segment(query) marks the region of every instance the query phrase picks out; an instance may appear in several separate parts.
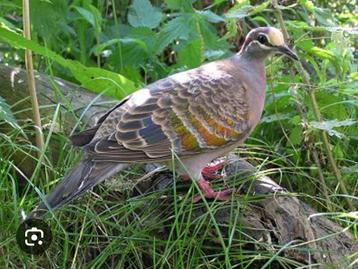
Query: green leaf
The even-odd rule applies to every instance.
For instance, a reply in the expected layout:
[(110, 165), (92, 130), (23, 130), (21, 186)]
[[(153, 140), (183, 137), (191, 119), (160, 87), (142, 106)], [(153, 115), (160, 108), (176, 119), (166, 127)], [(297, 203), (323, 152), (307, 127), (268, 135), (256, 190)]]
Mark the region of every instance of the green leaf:
[(196, 22), (195, 13), (184, 13), (179, 16), (169, 21), (161, 30), (158, 35), (157, 41), (155, 45), (157, 54), (161, 53), (161, 51), (176, 39), (181, 39), (188, 40), (190, 35), (194, 33), (197, 38), (196, 26)]
[(295, 127), (290, 131), (289, 138), (289, 139), (292, 145), (297, 145), (301, 143), (303, 137), (302, 134), (302, 127), (300, 126), (296, 127)]
[(82, 7), (76, 6), (72, 6), (72, 8), (76, 10), (85, 20), (86, 21), (95, 29), (96, 33), (100, 33), (101, 31), (101, 24), (102, 20), (100, 11), (94, 6), (92, 5), (88, 5), (86, 6), (88, 9)]
[(15, 9), (21, 9), (22, 7), (21, 3), (20, 1), (8, 0), (1, 0), (0, 5), (0, 9), (10, 8)]
[(247, 5), (242, 6), (241, 4), (237, 5), (236, 5), (228, 11), (225, 15), (226, 18), (231, 18), (240, 19), (260, 13), (266, 9), (271, 2), (272, 1), (267, 1), (255, 6)]
[(162, 18), (162, 14), (159, 9), (153, 7), (149, 0), (134, 0), (132, 6), (131, 4), (130, 9), (128, 15), (128, 21), (131, 26), (136, 27), (143, 27), (154, 28), (158, 27)]
[(108, 58), (108, 62), (117, 69), (121, 69), (126, 66), (127, 67), (138, 67), (146, 63), (144, 62), (150, 57), (150, 53), (148, 51), (147, 43), (139, 39), (129, 38), (125, 38), (123, 39), (118, 39), (121, 45), (116, 47), (110, 51), (113, 51)]
[(304, 40), (300, 40), (296, 42), (295, 43), (296, 46), (304, 50), (309, 50), (313, 48), (314, 46), (314, 44), (312, 40), (310, 39), (302, 39)]
[(165, 0), (165, 2), (169, 9), (178, 10), (180, 9), (186, 11), (192, 11), (193, 9), (192, 5), (192, 1), (190, 0)]
[(333, 152), (332, 150), (335, 159), (340, 159), (344, 158), (344, 153), (340, 145), (340, 144), (337, 143), (333, 148)]
[(203, 61), (203, 44), (202, 39), (198, 38), (194, 40), (193, 40), (188, 43), (179, 51), (177, 60), (179, 64), (179, 65), (186, 66), (189, 68), (194, 68), (199, 66)]
[(124, 77), (117, 74), (104, 69), (93, 67), (87, 67), (78, 62), (68, 60), (69, 64), (68, 66), (77, 80), (81, 82), (82, 86), (93, 91), (93, 92), (100, 93), (116, 98), (122, 98), (130, 93), (134, 89), (134, 85), (131, 85), (132, 87), (130, 91), (128, 89), (128, 80)]
[(226, 19), (227, 18), (230, 18), (241, 19), (246, 17), (250, 15), (249, 14), (250, 10), (252, 10), (252, 6), (250, 5), (246, 5), (248, 6), (244, 6), (239, 9), (236, 9), (235, 7), (229, 10), (229, 12), (225, 14)]
[(98, 68), (90, 68), (85, 66), (78, 62), (64, 59), (63, 57), (31, 40), (28, 40), (22, 36), (0, 25), (0, 38), (13, 46), (25, 49), (25, 48), (30, 49), (34, 52), (49, 58), (54, 61), (69, 69), (73, 75), (83, 86), (92, 91), (98, 93), (103, 93), (109, 96), (120, 99), (135, 90), (135, 86), (133, 82), (119, 74)]
[(331, 51), (317, 47), (314, 47), (310, 49), (309, 52), (322, 59), (327, 59), (333, 62), (336, 60), (335, 56)]
[(225, 21), (224, 18), (216, 14), (209, 10), (204, 10), (206, 11), (196, 11), (200, 16), (204, 18), (209, 22), (213, 23), (217, 23)]
[(269, 123), (277, 121), (286, 120), (291, 118), (292, 116), (289, 114), (277, 114), (279, 115), (274, 114), (273, 115), (265, 116), (261, 119), (261, 122), (264, 123)]
[(253, 6), (249, 13), (250, 16), (252, 16), (259, 13), (263, 12), (271, 3), (271, 1), (267, 1), (265, 2), (264, 2), (258, 5)]
[(339, 138), (343, 138), (343, 134), (333, 129), (334, 128), (346, 126), (350, 126), (356, 124), (358, 121), (353, 120), (351, 119), (347, 119), (349, 120), (339, 121), (335, 120), (325, 121), (320, 122), (314, 121), (309, 122), (309, 123), (312, 128), (326, 131), (330, 136), (335, 136)]
[(353, 72), (350, 74), (350, 78), (353, 80), (354, 80), (358, 81), (358, 72)]
[(200, 19), (197, 20), (199, 25), (198, 26), (195, 30), (197, 34), (201, 36), (201, 38), (203, 38), (206, 50), (219, 50), (228, 49), (228, 44), (224, 39), (219, 37), (217, 34), (216, 28), (210, 23), (208, 21)]
[(0, 121), (4, 121), (9, 124), (14, 128), (17, 129), (21, 129), (21, 128), (17, 123), (16, 119), (13, 114), (10, 107), (6, 102), (5, 99), (0, 96)]
[(137, 45), (138, 46), (146, 52), (148, 52), (148, 48), (146, 43), (141, 40), (132, 38), (124, 38), (122, 39), (112, 39), (98, 45), (94, 47), (93, 52), (97, 57), (105, 48), (106, 48), (115, 44), (121, 43), (123, 44), (127, 44), (136, 46)]
[(65, 45), (65, 41), (60, 38), (59, 39), (59, 35), (68, 35), (71, 30), (71, 26), (68, 25), (67, 17), (69, 12), (69, 6), (63, 1), (51, 1), (35, 0), (31, 0), (30, 7), (31, 24), (33, 25), (32, 33), (40, 35), (46, 41), (48, 46), (53, 47), (60, 49)]
[(102, 18), (101, 13), (96, 7), (92, 5), (88, 5), (88, 9), (90, 10), (93, 15), (95, 23), (94, 27), (97, 33), (100, 33), (101, 31)]
[(314, 12), (315, 18), (321, 25), (326, 26), (330, 26), (334, 27), (337, 24), (335, 19), (333, 18), (333, 14), (330, 9), (314, 7)]
[(300, 0), (299, 3), (306, 8), (309, 12), (313, 12), (314, 8), (314, 5), (312, 1), (306, 0)]
[(0, 17), (0, 24), (4, 24), (7, 28), (16, 29), (15, 25), (14, 25), (10, 22), (4, 18), (2, 17)]
[(182, 4), (182, 0), (165, 0), (165, 2), (169, 9), (180, 9)]
[(96, 23), (94, 15), (89, 11), (84, 8), (77, 6), (73, 6), (73, 7), (86, 21), (94, 27), (96, 26)]

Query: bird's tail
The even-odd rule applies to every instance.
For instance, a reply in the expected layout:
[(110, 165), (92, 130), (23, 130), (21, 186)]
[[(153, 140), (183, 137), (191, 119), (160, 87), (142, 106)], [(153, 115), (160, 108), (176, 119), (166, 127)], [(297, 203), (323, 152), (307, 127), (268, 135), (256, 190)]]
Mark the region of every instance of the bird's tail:
[(129, 164), (109, 162), (95, 162), (89, 159), (84, 159), (75, 167), (69, 173), (50, 193), (32, 212), (28, 215), (27, 219), (32, 218), (39, 218), (50, 209), (55, 209), (64, 205), (72, 201), (81, 195), (81, 194), (90, 189), (102, 181), (114, 175), (128, 166)]

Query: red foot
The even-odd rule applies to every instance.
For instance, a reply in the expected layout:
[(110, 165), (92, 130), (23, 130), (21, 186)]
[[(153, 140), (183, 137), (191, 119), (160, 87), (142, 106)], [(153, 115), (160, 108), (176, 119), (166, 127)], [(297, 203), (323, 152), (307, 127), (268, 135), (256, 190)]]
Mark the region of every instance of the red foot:
[(202, 169), (202, 176), (207, 179), (211, 180), (212, 179), (218, 179), (224, 177), (216, 172), (224, 167), (225, 163), (222, 161), (223, 162), (219, 162), (219, 163), (207, 166), (206, 167)]
[[(231, 195), (234, 191), (234, 189), (228, 189), (220, 191), (214, 191), (211, 187), (209, 183), (209, 182), (202, 178), (198, 182), (199, 187), (202, 191), (204, 196), (205, 197), (209, 199), (214, 199), (224, 201), (230, 200), (231, 196)], [(194, 198), (194, 203), (198, 202), (201, 200), (201, 196), (199, 195)]]

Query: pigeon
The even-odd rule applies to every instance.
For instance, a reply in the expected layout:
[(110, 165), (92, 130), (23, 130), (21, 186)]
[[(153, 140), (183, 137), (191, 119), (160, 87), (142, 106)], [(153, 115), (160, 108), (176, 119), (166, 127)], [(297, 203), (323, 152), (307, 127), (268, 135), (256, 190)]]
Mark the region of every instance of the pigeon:
[[(70, 138), (74, 146), (82, 147), (85, 153), (84, 157), (59, 183), (29, 216), (31, 217), (40, 216), (42, 212), (60, 207), (72, 201), (101, 182), (133, 164), (144, 163), (161, 163), (185, 178), (189, 177), (196, 181), (206, 199), (227, 200), (231, 198), (233, 189), (213, 190), (205, 175), (210, 178), (216, 170), (222, 167), (221, 163), (209, 166), (208, 163), (217, 158), (226, 155), (242, 144), (258, 123), (263, 111), (266, 91), (265, 58), (278, 52), (298, 61), (297, 55), (286, 45), (282, 32), (275, 27), (258, 27), (248, 33), (240, 51), (231, 57), (201, 65), (197, 68), (171, 75), (148, 85), (126, 97), (102, 116), (94, 127), (74, 135)], [(173, 155), (175, 160), (173, 165)]]

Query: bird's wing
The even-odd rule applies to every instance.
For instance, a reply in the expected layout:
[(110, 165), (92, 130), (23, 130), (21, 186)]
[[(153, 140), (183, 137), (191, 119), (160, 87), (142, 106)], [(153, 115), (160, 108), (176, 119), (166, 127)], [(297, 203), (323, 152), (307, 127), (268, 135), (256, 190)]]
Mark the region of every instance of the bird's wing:
[(85, 146), (88, 154), (95, 160), (117, 162), (145, 162), (151, 160), (170, 160), (173, 149), (179, 157), (184, 157), (199, 153), (213, 150), (236, 142), (246, 136), (250, 129), (249, 122), (249, 114), (246, 96), (246, 88), (232, 76), (227, 73), (221, 72), (210, 73), (199, 69), (194, 72), (183, 72), (158, 81), (131, 95), (127, 100), (108, 114), (99, 127), (91, 142)]

